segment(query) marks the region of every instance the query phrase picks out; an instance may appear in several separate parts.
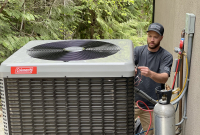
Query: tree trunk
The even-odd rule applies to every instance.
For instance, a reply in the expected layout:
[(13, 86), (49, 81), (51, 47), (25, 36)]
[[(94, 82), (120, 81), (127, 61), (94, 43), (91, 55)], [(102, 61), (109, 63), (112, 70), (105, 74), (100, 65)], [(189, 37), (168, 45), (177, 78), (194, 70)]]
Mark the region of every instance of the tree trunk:
[[(65, 41), (66, 37), (65, 39), (66, 35), (65, 25), (64, 26), (63, 29), (63, 38)], [(64, 25), (65, 24), (66, 18), (65, 11), (65, 10), (64, 10)], [(66, 4), (65, 0), (63, 0), (64, 6), (64, 8), (65, 9), (66, 5)]]
[[(22, 19), (20, 29), (20, 34), (22, 30), (24, 25), (24, 17), (22, 17)], [(25, 0), (24, 1), (23, 6), (23, 11), (25, 15)]]
[(90, 10), (91, 18), (90, 19), (91, 23), (90, 32), (90, 39), (93, 39), (94, 37), (93, 38), (94, 34), (94, 29), (96, 22), (96, 15), (94, 11), (92, 10)]
[(56, 0), (54, 0), (54, 1), (51, 6), (49, 12), (48, 18), (50, 18), (52, 9), (54, 4), (55, 4)]
[(8, 0), (6, 0), (2, 7), (1, 6), (0, 13), (1, 13), (5, 7), (8, 2)]

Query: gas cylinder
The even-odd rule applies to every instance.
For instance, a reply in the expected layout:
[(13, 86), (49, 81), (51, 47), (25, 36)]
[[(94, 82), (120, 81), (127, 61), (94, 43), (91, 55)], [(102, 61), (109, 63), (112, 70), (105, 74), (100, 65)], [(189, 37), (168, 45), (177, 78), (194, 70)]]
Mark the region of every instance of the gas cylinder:
[(175, 135), (175, 109), (173, 105), (170, 102), (172, 94), (172, 90), (157, 90), (156, 92), (159, 100), (157, 104), (155, 105), (153, 113), (154, 119), (154, 135)]

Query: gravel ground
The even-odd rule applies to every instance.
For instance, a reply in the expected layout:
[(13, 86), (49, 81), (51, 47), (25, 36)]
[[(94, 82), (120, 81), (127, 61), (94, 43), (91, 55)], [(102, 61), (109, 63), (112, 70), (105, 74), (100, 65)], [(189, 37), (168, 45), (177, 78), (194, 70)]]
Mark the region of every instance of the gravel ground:
[(0, 135), (4, 135), (3, 122), (3, 114), (1, 110), (0, 111)]

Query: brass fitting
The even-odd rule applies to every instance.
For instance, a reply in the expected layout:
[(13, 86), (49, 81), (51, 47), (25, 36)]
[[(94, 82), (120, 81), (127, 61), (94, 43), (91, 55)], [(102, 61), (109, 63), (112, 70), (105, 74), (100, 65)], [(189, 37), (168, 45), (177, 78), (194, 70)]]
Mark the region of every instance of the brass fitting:
[(182, 55), (180, 54), (178, 54), (178, 59), (182, 59)]
[(185, 56), (187, 56), (187, 53), (184, 51), (181, 53)]
[(175, 94), (179, 92), (180, 90), (180, 88), (175, 88), (177, 89), (172, 90), (172, 94)]

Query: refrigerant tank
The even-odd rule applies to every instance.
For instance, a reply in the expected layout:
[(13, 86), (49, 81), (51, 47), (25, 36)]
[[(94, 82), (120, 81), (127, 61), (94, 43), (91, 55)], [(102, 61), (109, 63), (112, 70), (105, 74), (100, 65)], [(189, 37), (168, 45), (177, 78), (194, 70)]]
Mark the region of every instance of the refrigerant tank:
[(158, 97), (162, 97), (156, 105), (155, 104), (154, 111), (154, 135), (175, 135), (175, 109), (173, 105), (171, 104), (170, 103), (172, 92), (172, 90), (169, 91), (165, 90), (160, 90), (162, 91), (157, 91)]

